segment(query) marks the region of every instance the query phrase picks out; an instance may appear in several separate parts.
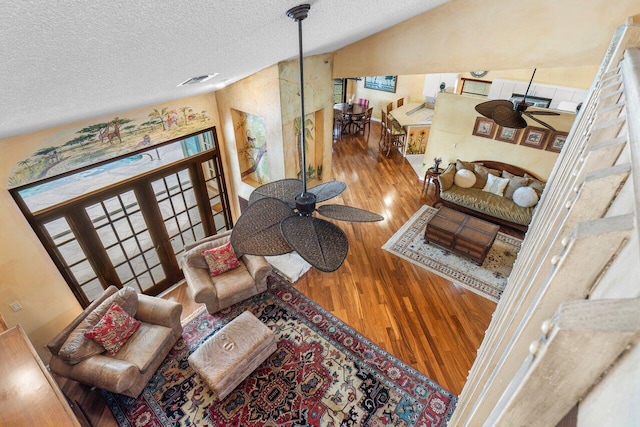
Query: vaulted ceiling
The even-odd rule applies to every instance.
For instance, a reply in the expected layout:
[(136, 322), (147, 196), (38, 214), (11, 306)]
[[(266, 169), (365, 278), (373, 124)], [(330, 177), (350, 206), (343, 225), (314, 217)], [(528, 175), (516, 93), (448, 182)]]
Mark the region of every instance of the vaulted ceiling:
[[(0, 2), (0, 98), (2, 105), (0, 116), (0, 138), (29, 132), (90, 117), (213, 91), (221, 84), (233, 82), (280, 61), (296, 57), (298, 51), (297, 24), (286, 16), (286, 10), (303, 2), (294, 0), (189, 1), (145, 0), (134, 1), (124, 0), (97, 1), (69, 0), (45, 1), (32, 0), (19, 2)], [(438, 6), (448, 0), (310, 0), (311, 10), (303, 25), (305, 55), (330, 52)], [(198, 85), (177, 87), (182, 82), (192, 77), (217, 73), (216, 77)]]

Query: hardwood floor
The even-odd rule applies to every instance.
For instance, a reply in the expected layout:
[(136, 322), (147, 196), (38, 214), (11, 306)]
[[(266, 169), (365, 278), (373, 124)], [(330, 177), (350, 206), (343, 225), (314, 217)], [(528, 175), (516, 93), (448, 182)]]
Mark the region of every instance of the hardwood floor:
[[(344, 194), (329, 202), (365, 208), (383, 215), (385, 219), (378, 223), (354, 223), (336, 222), (346, 233), (351, 246), (343, 267), (332, 273), (322, 273), (313, 268), (295, 284), (296, 288), (373, 342), (453, 393), (460, 393), (496, 306), (493, 302), (414, 265), (380, 248), (423, 204), (432, 204), (434, 187), (431, 183), (423, 193), (422, 185), (409, 163), (396, 151), (387, 158), (378, 152), (379, 123), (373, 122), (368, 142), (361, 136), (344, 136), (333, 143), (333, 178), (344, 181), (348, 186)], [(115, 422), (99, 393), (76, 383), (59, 379), (65, 392), (78, 402), (95, 426), (115, 426)], [(183, 303), (183, 319), (199, 307), (191, 301), (182, 284), (170, 291), (165, 297)]]

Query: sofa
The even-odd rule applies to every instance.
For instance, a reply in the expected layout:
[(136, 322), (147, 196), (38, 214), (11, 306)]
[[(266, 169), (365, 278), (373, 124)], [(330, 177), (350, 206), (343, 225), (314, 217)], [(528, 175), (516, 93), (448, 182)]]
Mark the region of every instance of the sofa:
[(230, 242), (231, 229), (186, 245), (183, 259), (181, 264), (188, 290), (194, 301), (205, 304), (208, 312), (212, 314), (216, 312), (264, 291), (267, 289), (267, 278), (272, 271), (272, 267), (263, 256), (244, 254), (237, 259), (239, 266), (217, 275), (212, 275), (208, 265), (205, 261), (202, 253), (207, 250), (221, 246)]
[[(95, 387), (134, 398), (139, 395), (177, 341), (181, 338), (182, 332), (181, 320), (182, 306), (178, 303), (137, 293), (133, 288), (125, 287), (119, 290), (114, 286), (110, 286), (61, 332), (48, 343), (47, 347), (52, 355), (49, 366), (51, 371), (58, 375)], [(95, 341), (86, 337), (85, 333), (93, 328), (103, 319), (114, 303), (120, 307), (140, 323), (117, 351), (112, 354)], [(112, 329), (108, 333), (112, 336), (117, 333)]]
[(517, 166), (495, 161), (483, 160), (469, 162), (458, 159), (455, 163), (450, 163), (444, 172), (437, 177), (436, 184), (436, 200), (433, 206), (443, 205), (476, 217), (504, 226), (521, 231), (526, 232), (531, 221), (535, 208), (546, 183), (536, 175)]

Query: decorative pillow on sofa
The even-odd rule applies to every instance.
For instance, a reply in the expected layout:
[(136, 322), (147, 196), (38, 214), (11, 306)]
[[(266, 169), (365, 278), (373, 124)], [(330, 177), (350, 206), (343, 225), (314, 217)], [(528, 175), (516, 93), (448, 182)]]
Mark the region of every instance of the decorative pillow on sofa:
[(459, 170), (464, 169), (469, 170), (473, 172), (475, 163), (471, 162), (463, 161), (457, 158), (456, 163), (456, 169)]
[(527, 174), (524, 176), (530, 179), (528, 186), (534, 189), (538, 195), (539, 196), (541, 195), (544, 189), (546, 184), (543, 182)]
[(531, 187), (527, 187), (523, 186), (515, 190), (513, 194), (513, 200), (518, 206), (525, 207), (532, 207), (536, 205), (539, 201), (539, 197), (535, 189)]
[(489, 192), (495, 194), (499, 196), (503, 196), (504, 191), (509, 182), (509, 180), (505, 178), (497, 177), (491, 174), (487, 175), (487, 182), (485, 186), (481, 191)]
[(440, 185), (441, 191), (446, 191), (450, 189), (454, 182), (456, 172), (456, 168), (455, 164), (451, 163), (442, 174), (438, 175), (437, 179)]
[(513, 198), (513, 194), (515, 190), (521, 187), (527, 186), (529, 183), (529, 178), (524, 177), (513, 174), (507, 171), (502, 171), (502, 177), (510, 180), (504, 192), (504, 197), (509, 198)]
[(105, 350), (101, 345), (94, 341), (85, 337), (84, 333), (92, 328), (99, 322), (109, 309), (112, 304), (115, 303), (125, 310), (131, 317), (136, 315), (138, 303), (138, 295), (135, 289), (128, 287), (124, 287), (106, 299), (91, 312), (84, 319), (69, 335), (57, 354), (61, 359), (70, 364), (75, 364), (91, 356), (104, 352)]
[(233, 249), (230, 242), (228, 242), (221, 246), (202, 251), (202, 254), (209, 268), (211, 276), (213, 277), (240, 266), (239, 262)]
[(470, 188), (474, 185), (476, 181), (476, 177), (473, 171), (466, 169), (461, 169), (456, 172), (454, 180), (455, 185), (462, 188)]
[(99, 344), (113, 356), (117, 353), (120, 349), (140, 326), (140, 322), (132, 317), (117, 304), (113, 303), (107, 312), (99, 322), (90, 330), (84, 333), (85, 337), (93, 340)]
[(476, 182), (473, 187), (482, 189), (486, 185), (487, 177), (490, 173), (495, 176), (500, 176), (500, 170), (490, 169), (480, 164), (474, 164), (474, 172), (476, 176)]

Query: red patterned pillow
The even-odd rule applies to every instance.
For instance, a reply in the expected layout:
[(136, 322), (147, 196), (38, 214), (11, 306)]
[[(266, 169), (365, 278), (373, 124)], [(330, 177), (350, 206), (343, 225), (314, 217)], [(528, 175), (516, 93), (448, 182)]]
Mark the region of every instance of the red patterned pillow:
[(84, 333), (84, 336), (95, 341), (104, 347), (112, 356), (115, 355), (137, 329), (140, 325), (139, 321), (132, 317), (117, 304), (113, 303), (99, 322), (90, 330)]
[(201, 251), (209, 268), (211, 276), (216, 276), (230, 270), (240, 266), (236, 255), (229, 241), (225, 244), (218, 247)]

